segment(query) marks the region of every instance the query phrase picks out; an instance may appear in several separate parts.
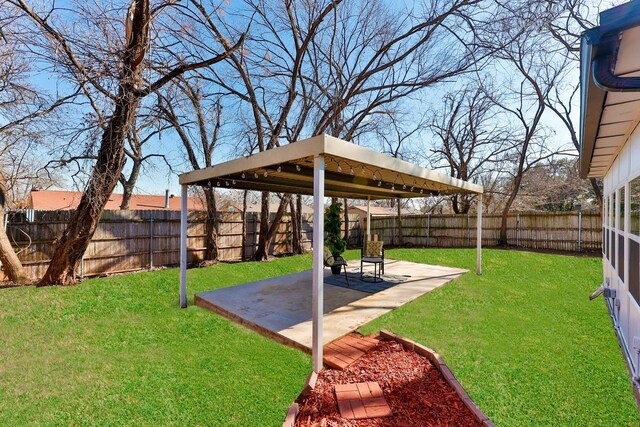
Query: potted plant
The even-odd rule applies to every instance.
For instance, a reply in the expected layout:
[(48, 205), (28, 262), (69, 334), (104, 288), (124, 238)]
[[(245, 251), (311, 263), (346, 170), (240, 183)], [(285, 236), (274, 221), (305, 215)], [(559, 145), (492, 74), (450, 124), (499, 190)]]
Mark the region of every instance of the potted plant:
[[(336, 257), (341, 255), (346, 250), (346, 241), (341, 238), (341, 229), (342, 207), (342, 203), (334, 203), (326, 210), (325, 215), (324, 226), (326, 235), (325, 246), (330, 252), (332, 256)], [(341, 265), (333, 266), (332, 264), (331, 269), (333, 274), (340, 274), (341, 269)]]

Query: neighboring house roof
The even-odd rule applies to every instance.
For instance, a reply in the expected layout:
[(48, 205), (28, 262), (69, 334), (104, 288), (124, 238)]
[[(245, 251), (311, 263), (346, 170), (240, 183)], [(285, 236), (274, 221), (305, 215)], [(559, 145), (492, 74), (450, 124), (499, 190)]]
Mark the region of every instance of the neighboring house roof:
[[(370, 216), (397, 216), (397, 208), (382, 207), (376, 206), (370, 206)], [(362, 214), (366, 215), (367, 211), (367, 206), (350, 206), (347, 210), (351, 213), (358, 214)], [(401, 208), (401, 215), (414, 215), (420, 213), (413, 209), (407, 208)]]
[(581, 178), (605, 176), (618, 154), (637, 124), (637, 117), (640, 110), (640, 78), (636, 77), (640, 69), (640, 0), (635, 0), (604, 11), (600, 15), (600, 25), (583, 33), (581, 41), (581, 68), (580, 172)]
[[(75, 209), (78, 205), (82, 196), (82, 192), (69, 191), (47, 190), (39, 190), (30, 192), (29, 200), (27, 208), (37, 210), (66, 210)], [(130, 201), (129, 208), (132, 210), (158, 210), (165, 209), (165, 195), (133, 195)], [(123, 194), (112, 194), (109, 199), (105, 207), (106, 210), (120, 210)], [(188, 210), (205, 210), (204, 205), (199, 199), (190, 197), (187, 202)], [(170, 196), (168, 210), (179, 211), (181, 207), (181, 197)]]

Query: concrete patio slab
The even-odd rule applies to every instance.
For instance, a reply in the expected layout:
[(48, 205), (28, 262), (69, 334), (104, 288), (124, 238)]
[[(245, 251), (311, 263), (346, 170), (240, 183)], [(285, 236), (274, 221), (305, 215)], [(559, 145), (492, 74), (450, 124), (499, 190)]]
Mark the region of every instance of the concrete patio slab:
[[(285, 344), (307, 351), (311, 350), (312, 328), (311, 312), (312, 300), (311, 292), (312, 271), (308, 270), (302, 272), (196, 294), (195, 299), (196, 305), (208, 309), (253, 329), (260, 333)], [(373, 294), (328, 284), (324, 285), (324, 331), (323, 340), (325, 344), (343, 336), (372, 320), (419, 297), (424, 294), (447, 283), (463, 274), (469, 270), (394, 260), (385, 260), (385, 274), (410, 276), (406, 281)], [(359, 266), (349, 268), (348, 272), (359, 272)], [(325, 268), (325, 277), (331, 276), (331, 272)]]

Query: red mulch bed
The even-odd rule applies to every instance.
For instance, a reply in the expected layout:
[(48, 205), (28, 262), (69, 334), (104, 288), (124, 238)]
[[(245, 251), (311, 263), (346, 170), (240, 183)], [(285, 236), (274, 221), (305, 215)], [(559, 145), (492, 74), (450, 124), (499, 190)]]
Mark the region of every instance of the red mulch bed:
[[(412, 351), (407, 351), (396, 341), (381, 341), (379, 345), (370, 351), (343, 371), (328, 369), (321, 372), (314, 390), (299, 402), (300, 411), (295, 425), (299, 427), (324, 426), (328, 427), (343, 426), (481, 426), (457, 394), (448, 384), (436, 367), (426, 358)], [(365, 382), (377, 380), (393, 413), (391, 417), (356, 420), (343, 419), (340, 415), (334, 393), (334, 384)]]

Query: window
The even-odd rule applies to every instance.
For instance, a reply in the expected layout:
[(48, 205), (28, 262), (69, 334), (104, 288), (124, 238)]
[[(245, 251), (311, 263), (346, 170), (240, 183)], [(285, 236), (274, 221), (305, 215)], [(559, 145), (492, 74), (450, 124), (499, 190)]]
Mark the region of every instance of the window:
[(618, 229), (625, 232), (625, 189), (623, 186), (620, 190), (619, 201), (620, 206), (619, 209), (619, 216)]
[(640, 177), (637, 177), (629, 183), (629, 188), (630, 204), (629, 208), (630, 220), (630, 233), (636, 236), (640, 236)]
[(616, 224), (615, 220), (616, 216), (616, 192), (613, 192), (611, 196), (610, 215), (610, 222), (612, 229), (616, 229)]

